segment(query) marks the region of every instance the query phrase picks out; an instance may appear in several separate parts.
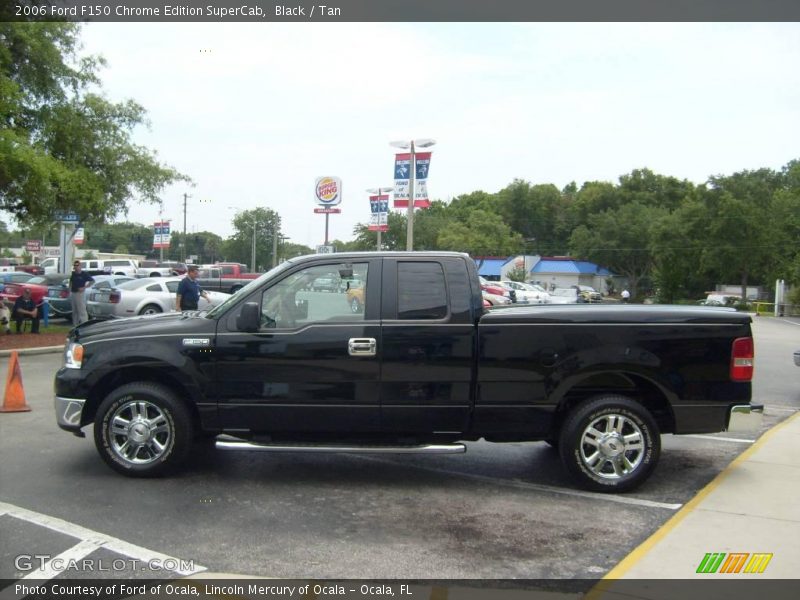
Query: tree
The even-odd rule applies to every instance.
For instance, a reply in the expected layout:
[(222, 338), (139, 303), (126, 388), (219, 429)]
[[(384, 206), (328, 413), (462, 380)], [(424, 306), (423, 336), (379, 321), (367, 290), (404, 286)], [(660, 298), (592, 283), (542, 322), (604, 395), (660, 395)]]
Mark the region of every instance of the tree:
[(136, 200), (159, 202), (158, 193), (165, 185), (189, 178), (159, 163), (154, 152), (132, 142), (132, 131), (145, 122), (145, 110), (132, 100), (114, 104), (99, 94), (88, 91), (90, 85), (98, 85), (97, 70), (104, 63), (100, 57), (78, 57), (79, 25), (70, 23), (52, 22), (19, 23), (1, 22), (0, 27), (0, 191), (0, 208), (9, 212), (20, 222), (45, 224), (52, 221), (54, 210), (74, 211), (86, 222), (101, 222), (125, 212), (128, 204)]
[(632, 297), (637, 297), (639, 285), (643, 278), (651, 272), (653, 260), (650, 242), (650, 227), (660, 218), (667, 214), (666, 209), (646, 206), (633, 202), (588, 217), (588, 224), (579, 226), (573, 233), (570, 240), (570, 248), (576, 255), (593, 261), (609, 268), (615, 273), (627, 277)]
[(499, 215), (480, 209), (471, 212), (465, 222), (455, 221), (441, 231), (438, 240), (439, 250), (446, 250), (466, 252), (473, 256), (486, 256), (490, 255), (505, 256), (511, 254), (521, 247), (522, 239), (520, 235), (512, 231)]
[(729, 176), (715, 176), (710, 178), (708, 186), (702, 190), (700, 197), (705, 209), (705, 216), (708, 220), (701, 264), (726, 279), (732, 279), (741, 284), (742, 298), (746, 298), (746, 288), (754, 279), (763, 281), (759, 275), (763, 275), (781, 250), (775, 243), (776, 229), (773, 225), (772, 208), (776, 193), (783, 188), (784, 176), (770, 169), (762, 169), (755, 171), (742, 171)]
[(250, 269), (254, 272), (262, 268), (269, 269), (273, 263), (273, 240), (275, 235), (280, 235), (280, 218), (277, 212), (266, 208), (257, 208), (239, 213), (232, 219), (235, 232), (223, 245), (223, 254), (227, 260), (249, 264), (252, 259), (252, 251), (253, 237), (255, 233), (256, 247), (256, 265), (250, 265)]

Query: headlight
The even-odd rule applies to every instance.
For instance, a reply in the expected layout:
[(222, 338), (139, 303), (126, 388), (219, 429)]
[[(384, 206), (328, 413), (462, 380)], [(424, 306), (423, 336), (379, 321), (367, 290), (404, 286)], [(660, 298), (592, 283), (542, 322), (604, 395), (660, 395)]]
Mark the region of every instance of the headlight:
[(79, 343), (76, 343), (68, 343), (65, 349), (64, 364), (65, 368), (81, 369), (84, 352), (83, 346)]

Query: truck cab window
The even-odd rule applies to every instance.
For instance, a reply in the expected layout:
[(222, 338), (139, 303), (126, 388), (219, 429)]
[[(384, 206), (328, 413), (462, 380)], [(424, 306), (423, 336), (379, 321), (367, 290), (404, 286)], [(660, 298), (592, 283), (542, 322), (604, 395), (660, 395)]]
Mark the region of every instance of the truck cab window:
[(311, 323), (363, 321), (368, 263), (336, 263), (328, 265), (319, 265), (303, 269), (289, 275), (265, 291), (262, 296), (261, 323), (262, 329), (288, 329), (300, 327)]
[(398, 263), (398, 318), (410, 320), (423, 319), (437, 320), (445, 318), (448, 313), (448, 304), (444, 273), (441, 264), (437, 262), (411, 262), (403, 261)]

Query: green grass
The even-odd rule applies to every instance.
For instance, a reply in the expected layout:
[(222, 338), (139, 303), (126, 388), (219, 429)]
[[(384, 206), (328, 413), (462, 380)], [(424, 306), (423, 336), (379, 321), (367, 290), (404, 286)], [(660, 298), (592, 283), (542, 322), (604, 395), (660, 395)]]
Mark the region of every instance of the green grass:
[(46, 328), (43, 323), (44, 322), (40, 322), (40, 331), (43, 333), (62, 333), (66, 335), (73, 327), (71, 324), (67, 324), (63, 322), (55, 323), (51, 321)]

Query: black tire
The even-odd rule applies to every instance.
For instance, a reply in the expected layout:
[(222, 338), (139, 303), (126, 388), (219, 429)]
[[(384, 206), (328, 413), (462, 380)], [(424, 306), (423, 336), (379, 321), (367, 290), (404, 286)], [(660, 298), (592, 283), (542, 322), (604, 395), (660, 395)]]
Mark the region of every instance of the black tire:
[(148, 304), (140, 310), (139, 315), (145, 315), (158, 314), (163, 312), (161, 308), (157, 305), (153, 304)]
[(640, 485), (650, 476), (658, 461), (660, 453), (660, 434), (655, 420), (646, 408), (627, 397), (615, 395), (605, 395), (591, 399), (575, 408), (564, 423), (559, 440), (559, 451), (563, 465), (583, 488), (601, 492), (622, 492), (632, 490)]
[(235, 294), (238, 290), (242, 289), (243, 286), (239, 285), (234, 285), (230, 290), (230, 294)]
[(99, 406), (94, 425), (94, 436), (96, 448), (105, 462), (116, 471), (129, 477), (157, 477), (171, 472), (186, 459), (194, 439), (193, 421), (186, 406), (167, 388), (156, 383), (142, 382), (127, 384), (110, 393)]

